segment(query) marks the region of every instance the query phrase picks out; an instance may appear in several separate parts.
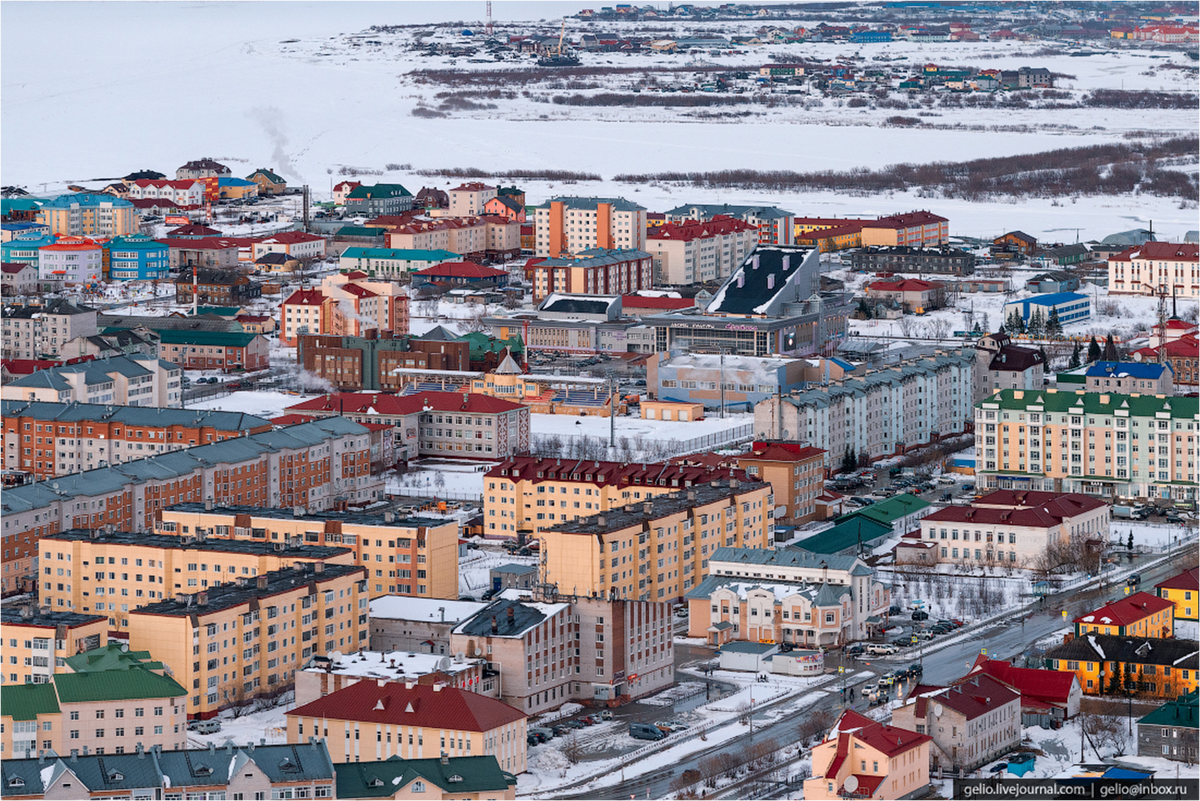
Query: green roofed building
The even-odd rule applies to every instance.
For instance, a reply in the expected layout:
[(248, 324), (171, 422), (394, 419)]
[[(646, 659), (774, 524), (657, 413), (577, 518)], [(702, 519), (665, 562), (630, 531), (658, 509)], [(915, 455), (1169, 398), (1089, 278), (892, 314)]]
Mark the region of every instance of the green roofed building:
[(244, 332), (191, 330), (174, 329), (160, 331), (160, 358), (167, 358), (186, 369), (199, 369), (244, 370), (249, 371), (265, 369), (269, 366), (269, 343), (266, 337), (260, 334)]
[(1195, 765), (1198, 758), (1198, 724), (1200, 720), (1200, 691), (1194, 690), (1164, 704), (1137, 722), (1138, 736), (1138, 756), (1164, 758)]
[(486, 755), (404, 760), (394, 756), (384, 761), (344, 763), (336, 766), (336, 794), (338, 798), (372, 799), (379, 798), (419, 798), (429, 795), (433, 797), (515, 799), (516, 776), (501, 770), (495, 756)]
[(887, 526), (892, 533), (902, 534), (919, 529), (919, 520), (934, 511), (932, 505), (913, 494), (901, 493), (881, 502), (863, 507), (838, 518), (838, 523), (858, 517), (862, 517)]
[(374, 278), (398, 278), (407, 276), (414, 272), (445, 263), (460, 261), (462, 257), (458, 254), (445, 250), (399, 249), (364, 247), (349, 247), (340, 255), (339, 266), (341, 270), (359, 270)]
[(163, 663), (152, 659), (149, 651), (130, 651), (126, 645), (114, 641), (104, 646), (79, 653), (65, 659), (65, 666), (71, 671), (77, 673), (96, 673), (105, 671), (139, 669), (160, 672), (164, 670)]
[(414, 201), (412, 194), (400, 184), (377, 184), (373, 186), (361, 185), (355, 188), (346, 196), (345, 207), (348, 214), (375, 216), (395, 215), (412, 209)]
[(887, 524), (852, 514), (829, 529), (796, 543), (795, 547), (814, 553), (821, 554), (856, 555), (860, 550), (867, 552), (884, 539), (892, 534), (892, 528)]

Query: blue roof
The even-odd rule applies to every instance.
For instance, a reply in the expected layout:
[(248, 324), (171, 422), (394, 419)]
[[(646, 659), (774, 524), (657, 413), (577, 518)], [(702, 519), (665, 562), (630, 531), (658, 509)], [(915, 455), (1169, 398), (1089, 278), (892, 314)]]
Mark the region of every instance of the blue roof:
[(855, 366), (849, 362), (836, 357), (830, 357), (830, 361), (837, 365), (847, 372), (852, 372), (855, 368)]
[(1088, 377), (1127, 377), (1141, 379), (1159, 379), (1164, 371), (1171, 369), (1168, 364), (1128, 362), (1098, 361), (1091, 365), (1084, 374)]
[(62, 195), (44, 203), (42, 209), (66, 209), (76, 206), (110, 206), (114, 208), (132, 208), (133, 204), (128, 200), (105, 194), (74, 194)]
[(352, 247), (347, 249), (342, 253), (341, 258), (369, 258), (416, 261), (453, 260), (461, 259), (461, 255), (445, 250), (401, 249)]
[(239, 178), (229, 177), (220, 177), (218, 180), (218, 186), (236, 186), (241, 187), (254, 186), (258, 185), (255, 182)]
[(1027, 299), (1025, 302), (1031, 304), (1048, 306), (1061, 304), (1079, 300), (1085, 300), (1089, 297), (1080, 293), (1068, 292), (1055, 293), (1042, 295)]

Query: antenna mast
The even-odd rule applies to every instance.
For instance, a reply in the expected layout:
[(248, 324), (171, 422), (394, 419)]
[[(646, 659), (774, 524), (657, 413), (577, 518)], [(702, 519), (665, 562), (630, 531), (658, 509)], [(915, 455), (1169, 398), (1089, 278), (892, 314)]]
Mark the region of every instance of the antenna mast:
[(494, 31), (492, 12), (492, 5), (491, 0), (487, 0), (486, 5), (486, 24), (485, 28), (487, 37), (492, 38)]

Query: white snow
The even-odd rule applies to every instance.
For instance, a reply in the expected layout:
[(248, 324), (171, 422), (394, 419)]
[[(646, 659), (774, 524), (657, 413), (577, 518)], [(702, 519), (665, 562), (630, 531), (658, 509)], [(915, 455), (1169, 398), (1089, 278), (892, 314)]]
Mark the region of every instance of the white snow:
[(1088, 635), (1087, 639), (1095, 651), (1103, 661), (1106, 657), (1104, 650), (1096, 641), (1094, 635)]
[(1178, 664), (1195, 656), (1200, 652), (1194, 651), (1174, 661), (1173, 664)]
[(313, 396), (305, 396), (282, 392), (259, 390), (249, 390), (245, 391), (237, 391), (225, 396), (216, 396), (188, 403), (188, 408), (209, 409), (246, 413), (268, 418), (284, 415), (287, 407), (300, 403)]
[(54, 762), (39, 770), (39, 774), (43, 790), (44, 791), (48, 788), (54, 772)]

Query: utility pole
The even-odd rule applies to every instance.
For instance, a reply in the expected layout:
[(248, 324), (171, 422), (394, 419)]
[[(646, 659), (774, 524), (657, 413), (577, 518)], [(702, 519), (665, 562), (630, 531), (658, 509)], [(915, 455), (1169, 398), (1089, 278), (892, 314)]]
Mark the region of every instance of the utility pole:
[[(610, 372), (609, 378), (610, 390), (610, 441), (609, 445), (610, 449), (615, 450), (615, 411), (618, 401), (616, 377)], [(610, 459), (613, 455), (610, 451)]]
[(721, 347), (719, 359), (719, 375), (720, 407), (720, 419), (725, 419), (726, 415), (725, 389), (724, 374), (724, 361), (725, 349)]

